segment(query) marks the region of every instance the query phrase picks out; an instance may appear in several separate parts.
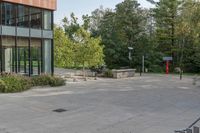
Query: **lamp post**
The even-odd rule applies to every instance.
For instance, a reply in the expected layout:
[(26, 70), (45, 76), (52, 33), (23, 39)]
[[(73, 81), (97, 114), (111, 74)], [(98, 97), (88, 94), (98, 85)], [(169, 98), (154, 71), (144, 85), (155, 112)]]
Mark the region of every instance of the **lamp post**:
[(133, 47), (128, 47), (129, 51), (129, 58), (128, 56), (130, 64), (130, 69), (131, 67), (132, 55)]

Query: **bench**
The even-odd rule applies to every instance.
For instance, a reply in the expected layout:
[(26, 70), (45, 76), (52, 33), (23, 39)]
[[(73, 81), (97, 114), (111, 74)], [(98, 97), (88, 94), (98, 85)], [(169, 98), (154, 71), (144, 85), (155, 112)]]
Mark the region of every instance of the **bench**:
[(112, 71), (113, 75), (113, 78), (120, 79), (121, 78), (125, 78), (134, 77), (135, 75), (136, 69), (123, 69), (117, 70), (113, 69)]

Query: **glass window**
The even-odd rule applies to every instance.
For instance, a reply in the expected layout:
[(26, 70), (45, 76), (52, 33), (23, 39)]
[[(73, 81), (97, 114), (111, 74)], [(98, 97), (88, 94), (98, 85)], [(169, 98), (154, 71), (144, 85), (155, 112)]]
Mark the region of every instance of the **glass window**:
[(29, 8), (27, 6), (19, 5), (18, 6), (18, 13), (17, 22), (17, 26), (22, 27), (27, 27), (28, 29), (29, 25)]
[(14, 4), (6, 3), (2, 3), (2, 15), (1, 13), (2, 17), (2, 25), (11, 26), (15, 26), (16, 24), (15, 23), (16, 17), (15, 13), (16, 15), (16, 6)]
[(39, 75), (41, 71), (41, 39), (33, 39), (32, 37), (31, 42), (31, 50), (30, 48), (31, 52), (31, 75)]
[(40, 29), (41, 29), (42, 25), (42, 20), (41, 22), (42, 18), (42, 10), (37, 8), (30, 8), (30, 20), (31, 28)]
[(27, 38), (18, 38), (17, 41), (17, 72), (20, 73), (28, 75), (29, 71), (29, 49), (28, 51), (29, 47), (29, 42)]
[(5, 36), (3, 37), (2, 38), (2, 58), (3, 56), (2, 60), (3, 58), (2, 62), (3, 66), (1, 67), (3, 67), (3, 71), (8, 72), (13, 72), (15, 71), (14, 67), (15, 69), (15, 38), (13, 37), (9, 37)]
[(51, 68), (52, 64), (51, 66), (52, 61), (51, 63), (52, 59), (51, 61), (52, 51), (51, 52), (52, 48), (52, 45), (51, 47), (52, 41), (50, 40), (44, 40), (43, 51), (43, 72), (49, 74), (51, 74), (52, 70), (51, 72)]
[(52, 28), (52, 12), (47, 10), (46, 11), (45, 9), (43, 18), (44, 20), (44, 25), (43, 26), (45, 30), (51, 30)]

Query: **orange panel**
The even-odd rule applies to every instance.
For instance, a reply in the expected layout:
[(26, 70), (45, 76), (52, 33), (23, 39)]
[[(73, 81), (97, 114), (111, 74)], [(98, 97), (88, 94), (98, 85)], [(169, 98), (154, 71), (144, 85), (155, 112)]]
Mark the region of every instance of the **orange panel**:
[(0, 0), (1, 1), (9, 2), (13, 3), (17, 3), (31, 6), (36, 7), (48, 9), (52, 10), (56, 10), (57, 6), (57, 0)]

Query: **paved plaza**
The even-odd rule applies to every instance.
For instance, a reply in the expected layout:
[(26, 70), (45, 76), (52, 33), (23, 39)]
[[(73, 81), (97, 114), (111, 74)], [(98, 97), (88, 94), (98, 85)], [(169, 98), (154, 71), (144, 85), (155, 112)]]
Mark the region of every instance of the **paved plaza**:
[[(137, 76), (130, 79), (100, 79), (96, 81), (92, 81), (76, 83), (68, 83), (66, 86), (58, 88), (35, 88), (26, 92), (15, 94), (0, 94), (0, 133), (172, 133), (176, 130), (186, 128), (200, 116), (200, 87), (192, 85), (192, 77), (185, 77), (181, 82), (178, 76), (174, 75), (153, 75), (149, 74), (141, 77)], [(58, 109), (65, 109), (65, 112), (59, 113), (52, 111)]]

